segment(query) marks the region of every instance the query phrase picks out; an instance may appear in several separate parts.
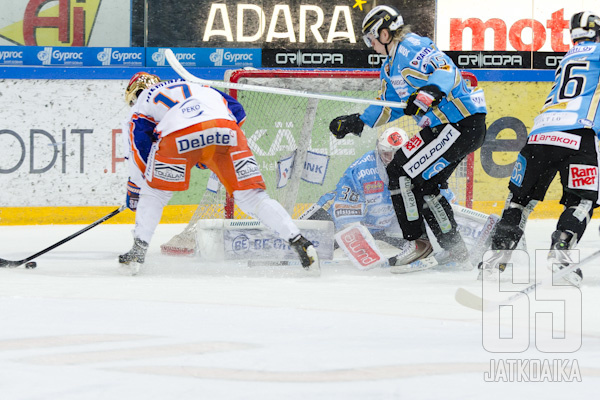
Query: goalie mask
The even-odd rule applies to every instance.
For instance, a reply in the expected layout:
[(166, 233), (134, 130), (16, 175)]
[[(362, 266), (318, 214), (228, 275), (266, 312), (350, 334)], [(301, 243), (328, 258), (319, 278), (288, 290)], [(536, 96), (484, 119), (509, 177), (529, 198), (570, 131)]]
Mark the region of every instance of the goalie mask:
[(387, 166), (392, 160), (395, 154), (408, 140), (408, 136), (406, 132), (400, 128), (392, 127), (383, 132), (377, 139), (376, 150), (385, 166)]
[(128, 85), (126, 89), (125, 95), (127, 104), (131, 107), (135, 104), (139, 95), (143, 90), (148, 88), (160, 82), (160, 78), (158, 76), (154, 75), (144, 72), (138, 72), (131, 78)]
[(367, 14), (363, 20), (362, 27), (363, 39), (368, 47), (372, 47), (371, 39), (379, 39), (379, 37), (381, 30), (386, 28), (393, 32), (401, 28), (404, 24), (403, 19), (396, 8), (389, 6), (376, 6)]
[(581, 40), (599, 41), (600, 35), (600, 17), (588, 11), (576, 13), (572, 16), (570, 22), (570, 32), (572, 41), (575, 42)]

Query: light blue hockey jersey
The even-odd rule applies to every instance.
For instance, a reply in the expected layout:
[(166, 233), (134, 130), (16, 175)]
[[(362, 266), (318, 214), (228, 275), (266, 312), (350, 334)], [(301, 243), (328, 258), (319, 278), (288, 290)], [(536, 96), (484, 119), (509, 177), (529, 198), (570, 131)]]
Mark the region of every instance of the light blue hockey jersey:
[(530, 135), (554, 131), (561, 131), (584, 128), (593, 129), (600, 138), (600, 43), (588, 41), (583, 41), (571, 48), (564, 57), (556, 71), (554, 84), (540, 114), (536, 117)]
[[(388, 186), (388, 178), (385, 167), (373, 149), (366, 153), (348, 167), (339, 181), (334, 191), (325, 194), (315, 203), (329, 213), (338, 231), (350, 223), (361, 222), (372, 234), (384, 230), (400, 233), (400, 228), (397, 221)], [(441, 192), (451, 202), (454, 198), (454, 193), (447, 189)]]
[[(415, 117), (420, 127), (435, 126), (445, 123), (457, 122), (471, 115), (478, 113), (487, 113), (483, 90), (468, 87), (462, 76), (460, 71), (449, 57), (438, 49), (431, 39), (410, 33), (397, 46), (393, 55), (387, 58), (382, 65), (380, 76), (382, 83), (380, 99), (390, 101), (402, 101), (406, 102), (411, 94), (421, 87), (431, 84), (437, 85), (447, 96), (443, 98), (438, 107), (433, 108), (420, 118)], [(404, 116), (404, 109), (392, 109), (385, 107), (372, 105), (367, 107), (361, 116), (363, 122), (372, 127), (381, 125)]]

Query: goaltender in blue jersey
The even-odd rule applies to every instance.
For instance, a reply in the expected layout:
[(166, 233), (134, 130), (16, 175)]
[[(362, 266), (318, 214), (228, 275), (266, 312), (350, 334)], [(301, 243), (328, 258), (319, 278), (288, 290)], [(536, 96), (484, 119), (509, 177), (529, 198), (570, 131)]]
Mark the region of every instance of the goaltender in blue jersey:
[[(393, 157), (395, 152), (401, 148), (408, 140), (406, 132), (397, 128), (390, 128), (380, 135), (377, 141), (376, 150), (369, 151), (353, 162), (346, 170), (338, 182), (335, 189), (322, 195), (320, 199), (302, 215), (299, 219), (328, 220), (334, 221), (336, 232), (353, 223), (359, 223), (366, 227), (376, 240), (380, 240), (400, 249), (402, 254), (412, 253), (410, 259), (419, 258), (415, 252), (421, 257), (431, 254), (432, 247), (425, 235), (414, 243), (405, 240), (397, 219), (388, 186), (389, 182), (386, 167)], [(447, 188), (440, 188), (440, 192), (451, 202), (456, 202), (455, 196), (452, 191)]]

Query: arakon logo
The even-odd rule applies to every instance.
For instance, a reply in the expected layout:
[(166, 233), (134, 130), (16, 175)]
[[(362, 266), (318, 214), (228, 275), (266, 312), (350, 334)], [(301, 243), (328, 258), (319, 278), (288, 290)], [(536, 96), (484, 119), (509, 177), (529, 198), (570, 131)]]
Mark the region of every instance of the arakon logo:
[[(87, 46), (94, 26), (101, 0), (29, 0), (22, 3), (25, 3), (23, 20), (4, 27), (0, 27), (0, 36), (16, 44), (30, 46)], [(16, 5), (14, 1), (10, 7), (23, 7), (23, 5)]]
[[(525, 51), (540, 51), (549, 42), (549, 51), (560, 52), (567, 52), (570, 47), (570, 40), (568, 40), (569, 16), (565, 18), (565, 9), (560, 9), (551, 13), (550, 18), (541, 21), (531, 18), (520, 19), (510, 25), (505, 19), (497, 18), (484, 19), (475, 17), (461, 18), (451, 18), (449, 22), (449, 50), (454, 51), (472, 50), (479, 51), (485, 50), (504, 51), (508, 50)], [(527, 16), (528, 8), (522, 6), (514, 11), (511, 7), (511, 12), (518, 12), (522, 10), (523, 16)], [(493, 41), (489, 39), (491, 30)], [(470, 36), (472, 43), (467, 43)]]

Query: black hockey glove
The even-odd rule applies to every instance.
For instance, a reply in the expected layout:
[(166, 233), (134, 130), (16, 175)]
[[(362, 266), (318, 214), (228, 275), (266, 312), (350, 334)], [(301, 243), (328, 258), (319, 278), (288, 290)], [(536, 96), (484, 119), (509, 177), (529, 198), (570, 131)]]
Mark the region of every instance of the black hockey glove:
[(338, 117), (332, 120), (329, 126), (331, 133), (338, 139), (342, 139), (349, 133), (353, 134), (360, 137), (364, 127), (364, 122), (360, 118), (360, 114), (359, 113), (343, 116)]
[(407, 102), (407, 105), (404, 111), (405, 115), (411, 115), (420, 116), (431, 110), (429, 109), (439, 104), (442, 99), (445, 95), (436, 85), (426, 85), (411, 94)]

